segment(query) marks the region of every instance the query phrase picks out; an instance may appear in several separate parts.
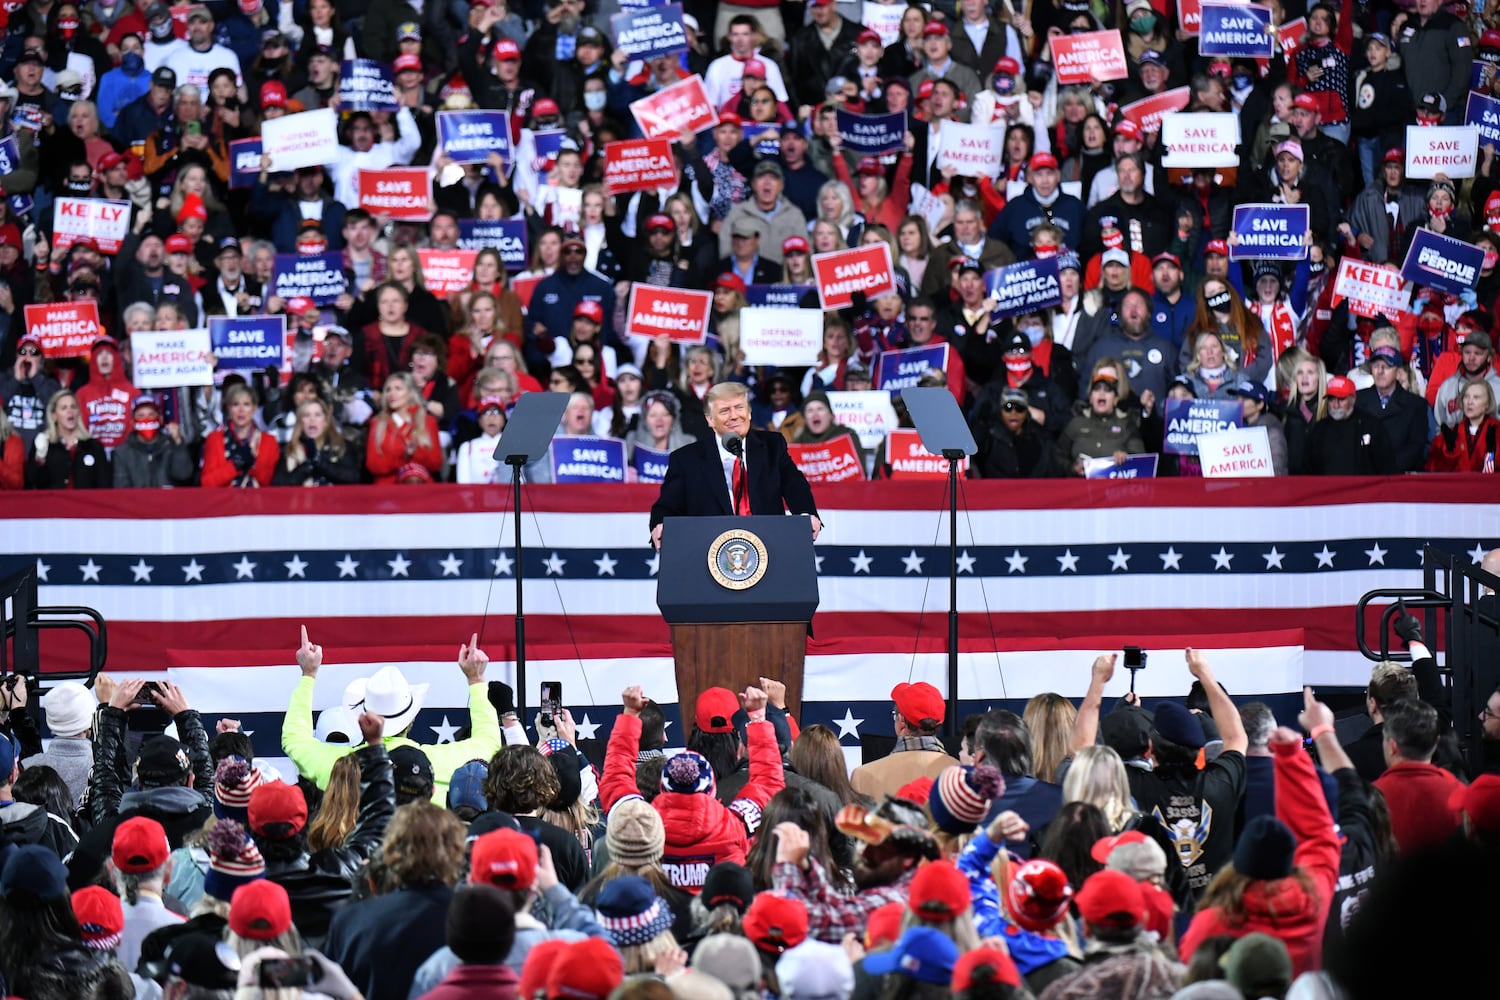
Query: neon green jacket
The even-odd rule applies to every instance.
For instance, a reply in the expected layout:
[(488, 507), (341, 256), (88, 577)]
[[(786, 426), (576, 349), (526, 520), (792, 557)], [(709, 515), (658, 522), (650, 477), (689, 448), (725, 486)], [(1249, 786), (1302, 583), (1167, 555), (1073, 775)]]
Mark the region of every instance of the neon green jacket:
[[(433, 767), (435, 783), (433, 802), (445, 806), (449, 780), (456, 769), (471, 760), (479, 759), (487, 763), (503, 745), (497, 713), (488, 699), (486, 683), (480, 682), (469, 686), (470, 738), (452, 743), (429, 745), (398, 736), (384, 738), (383, 742), (388, 752), (394, 746), (416, 746), (426, 754)], [(357, 746), (325, 743), (315, 738), (312, 705), (315, 678), (303, 675), (292, 694), (282, 730), (282, 748), (301, 773), (315, 782), (320, 789), (326, 788), (334, 764), (342, 757), (357, 750)]]

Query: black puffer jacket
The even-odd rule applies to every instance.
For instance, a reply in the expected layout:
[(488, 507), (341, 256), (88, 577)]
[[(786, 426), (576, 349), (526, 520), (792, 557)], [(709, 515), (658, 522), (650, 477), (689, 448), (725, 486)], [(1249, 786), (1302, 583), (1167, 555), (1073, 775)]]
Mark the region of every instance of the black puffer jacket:
[(74, 1000), (79, 997), (89, 997), (93, 1000), (131, 1000), (135, 992), (134, 985), (125, 967), (109, 953), (86, 948), (81, 942), (75, 946), (50, 951), (35, 956), (21, 968), (9, 971), (4, 983), (7, 995), (25, 997), (29, 1000)]
[(255, 838), (266, 859), (266, 877), (284, 888), (290, 898), (293, 922), (309, 946), (322, 948), (333, 913), (350, 899), (354, 886), (353, 879), (380, 844), (395, 807), (395, 793), (391, 762), (383, 745), (378, 744), (355, 751), (361, 774), (361, 796), (355, 828), (340, 847), (329, 848), (310, 855), (304, 850), (297, 858), (273, 860), (279, 852), (276, 844), (260, 837)]

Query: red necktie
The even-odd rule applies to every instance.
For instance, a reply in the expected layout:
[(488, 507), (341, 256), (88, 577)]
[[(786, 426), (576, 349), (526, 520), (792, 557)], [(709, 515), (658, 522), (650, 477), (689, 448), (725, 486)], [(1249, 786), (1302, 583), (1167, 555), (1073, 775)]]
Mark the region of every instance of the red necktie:
[(732, 483), (734, 498), (735, 513), (740, 516), (749, 516), (751, 512), (743, 461), (741, 457), (736, 457), (732, 473)]

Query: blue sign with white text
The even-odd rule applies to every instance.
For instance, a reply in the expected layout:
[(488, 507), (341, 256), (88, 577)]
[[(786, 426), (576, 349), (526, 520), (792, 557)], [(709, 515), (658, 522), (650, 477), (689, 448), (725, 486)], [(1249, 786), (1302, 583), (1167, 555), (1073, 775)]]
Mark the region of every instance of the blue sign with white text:
[(922, 375), (929, 370), (946, 371), (949, 345), (942, 343), (881, 353), (878, 361), (876, 387), (893, 392), (917, 385)]
[(396, 95), (393, 76), (390, 66), (377, 60), (362, 58), (342, 61), (338, 85), (339, 110), (343, 112), (364, 111), (378, 111), (395, 112), (399, 110), (399, 102)]
[(680, 2), (662, 6), (627, 10), (611, 17), (611, 26), (615, 36), (615, 46), (633, 59), (645, 60), (686, 51), (689, 45), (683, 20), (683, 10)]
[(480, 110), (458, 111), (442, 111), (437, 114), (439, 144), (450, 159), (457, 163), (486, 162), (491, 152), (497, 152), (508, 163), (512, 160), (508, 113), (502, 111)]
[(1489, 144), (1500, 148), (1500, 101), (1479, 93), (1469, 92), (1464, 125), (1474, 125), (1478, 130), (1480, 147)]
[(498, 250), (506, 270), (515, 271), (525, 270), (528, 266), (528, 236), (525, 220), (506, 220), (493, 221), (459, 220), (460, 237), (458, 243), (459, 249), (472, 250), (491, 248)]
[(1265, 7), (1208, 3), (1201, 4), (1201, 22), (1199, 40), (1199, 50), (1201, 55), (1237, 58), (1270, 58), (1273, 54), (1273, 44), (1276, 36), (1270, 24), (1270, 9)]
[(774, 122), (752, 123), (747, 122), (742, 127), (744, 138), (756, 157), (763, 159), (775, 159), (780, 154), (780, 125)]
[(331, 304), (348, 290), (343, 265), (343, 253), (338, 251), (320, 254), (276, 254), (273, 280), (274, 294), (284, 299), (302, 296), (312, 299), (318, 305)]
[(906, 112), (870, 115), (857, 114), (840, 109), (836, 113), (837, 126), (845, 151), (862, 156), (877, 156), (904, 151), (904, 137), (908, 128)]
[(625, 482), (625, 446), (623, 441), (609, 438), (585, 437), (557, 437), (549, 444), (554, 483)]
[(1300, 261), (1307, 257), (1306, 237), (1309, 229), (1310, 211), (1307, 205), (1243, 204), (1235, 206), (1232, 229), (1234, 237), (1230, 244), (1231, 260), (1258, 259)]
[(993, 321), (1060, 304), (1062, 299), (1059, 276), (1059, 259), (1054, 256), (1015, 263), (989, 272), (985, 277), (987, 289), (995, 304), (991, 313)]
[(803, 296), (814, 289), (814, 285), (780, 284), (753, 284), (746, 287), (746, 299), (749, 306), (799, 308)]
[(1200, 435), (1216, 433), (1243, 425), (1243, 407), (1239, 399), (1218, 400), (1169, 399), (1164, 402), (1163, 415), (1166, 427), (1163, 448), (1165, 453), (1198, 455), (1198, 439)]
[(1472, 289), (1477, 283), (1486, 251), (1472, 244), (1433, 232), (1425, 228), (1419, 228), (1416, 232), (1401, 270), (1402, 277), (1419, 285), (1435, 288), (1454, 295), (1459, 295)]
[(249, 189), (258, 181), (262, 163), (262, 141), (259, 137), (231, 141), (229, 146), (230, 166), (231, 171), (229, 185), (231, 189)]
[(1157, 473), (1159, 456), (1155, 454), (1129, 455), (1123, 462), (1117, 464), (1111, 459), (1091, 461), (1085, 465), (1085, 479), (1125, 479), (1154, 478)]
[(220, 369), (241, 370), (262, 370), (268, 366), (281, 367), (285, 346), (286, 318), (282, 314), (274, 316), (210, 317), (208, 326), (213, 350)]
[(637, 445), (632, 453), (632, 466), (636, 473), (638, 483), (660, 483), (664, 480), (670, 456), (669, 452), (650, 449)]

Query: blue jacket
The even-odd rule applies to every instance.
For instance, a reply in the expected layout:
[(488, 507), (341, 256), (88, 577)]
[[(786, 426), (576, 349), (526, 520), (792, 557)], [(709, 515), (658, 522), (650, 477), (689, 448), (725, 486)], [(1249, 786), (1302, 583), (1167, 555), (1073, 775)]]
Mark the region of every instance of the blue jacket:
[(1050, 208), (1044, 208), (1036, 199), (1033, 189), (1029, 186), (1022, 194), (1008, 202), (988, 231), (988, 236), (1006, 243), (1019, 260), (1027, 260), (1033, 257), (1030, 234), (1037, 225), (1050, 221), (1064, 231), (1066, 246), (1076, 250), (1081, 240), (1085, 211), (1084, 205), (1079, 199), (1059, 192)]
[(1187, 330), (1193, 322), (1196, 305), (1196, 298), (1184, 292), (1180, 292), (1178, 301), (1174, 306), (1159, 290), (1152, 293), (1151, 303), (1153, 332), (1176, 348), (1181, 347)]
[[(170, 118), (173, 106), (171, 101), (158, 113), (149, 105), (149, 85), (147, 92), (124, 107), (119, 113), (111, 130), (114, 137), (127, 146), (144, 143), (149, 136), (164, 126)], [(112, 76), (115, 70), (104, 77)]]
[[(271, 192), (266, 185), (257, 181), (251, 190), (250, 214), (272, 221), (272, 240), (279, 253), (289, 254), (296, 252), (296, 235), (303, 218), (293, 198), (287, 194)], [(324, 196), (322, 220), (330, 251), (341, 250), (345, 247), (342, 231), (345, 215), (345, 207), (333, 198)]]
[(133, 77), (125, 73), (123, 69), (117, 68), (106, 73), (99, 81), (97, 101), (98, 114), (105, 129), (113, 129), (119, 116), (127, 106), (144, 96), (149, 89), (151, 74), (143, 69)]
[(991, 866), (1001, 847), (988, 838), (987, 828), (981, 828), (957, 858), (956, 865), (969, 882), (975, 926), (983, 937), (1002, 937), (1006, 942), (1008, 951), (1023, 976), (1068, 955), (1067, 944), (1059, 938), (1037, 934), (1023, 929), (1007, 920), (999, 900), (999, 892), (991, 872)]
[(995, 801), (985, 823), (991, 822), (997, 815), (1008, 810), (1016, 812), (1031, 827), (1027, 842), (1008, 844), (1007, 849), (1013, 854), (1024, 859), (1030, 858), (1042, 836), (1042, 832), (1063, 805), (1062, 791), (1060, 786), (1029, 776), (1007, 777), (1005, 790), (1000, 799)]
[(616, 298), (612, 282), (586, 268), (573, 276), (560, 269), (538, 283), (533, 291), (524, 346), (524, 356), (527, 367), (532, 370), (545, 370), (552, 347), (552, 338), (567, 338), (571, 329), (574, 308), (583, 300), (598, 300), (603, 311), (604, 322), (600, 332), (600, 343), (616, 346), (612, 323)]

